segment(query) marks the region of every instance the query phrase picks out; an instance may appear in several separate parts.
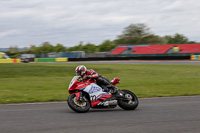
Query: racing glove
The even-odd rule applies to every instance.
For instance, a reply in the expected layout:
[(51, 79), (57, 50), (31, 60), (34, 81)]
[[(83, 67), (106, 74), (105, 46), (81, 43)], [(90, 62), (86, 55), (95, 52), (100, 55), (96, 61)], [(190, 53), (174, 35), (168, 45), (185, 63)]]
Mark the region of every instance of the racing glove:
[(85, 76), (83, 79), (85, 80), (90, 79), (92, 79), (92, 76), (90, 74), (89, 76)]

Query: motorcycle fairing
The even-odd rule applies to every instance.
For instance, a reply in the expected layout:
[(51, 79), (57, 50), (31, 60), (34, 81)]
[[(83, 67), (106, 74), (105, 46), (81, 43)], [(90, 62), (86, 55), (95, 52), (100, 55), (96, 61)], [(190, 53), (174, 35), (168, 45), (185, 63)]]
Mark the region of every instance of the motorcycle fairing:
[(99, 104), (100, 102), (101, 104), (101, 101), (105, 100), (110, 97), (112, 97), (112, 95), (108, 93), (104, 92), (103, 91), (101, 87), (93, 83), (91, 83), (91, 84), (81, 89), (82, 90), (88, 93), (90, 97), (91, 105), (93, 107)]
[(80, 97), (80, 91), (78, 92), (76, 92), (76, 90), (80, 90), (84, 91), (89, 94), (91, 105), (91, 107), (95, 107), (97, 104), (97, 106), (102, 104), (102, 101), (104, 101), (108, 98), (112, 97), (112, 95), (103, 91), (101, 87), (94, 83), (93, 81), (89, 82), (80, 82), (77, 80), (81, 77), (77, 76), (74, 76), (69, 85), (68, 89), (70, 94), (75, 94), (77, 98), (78, 101)]

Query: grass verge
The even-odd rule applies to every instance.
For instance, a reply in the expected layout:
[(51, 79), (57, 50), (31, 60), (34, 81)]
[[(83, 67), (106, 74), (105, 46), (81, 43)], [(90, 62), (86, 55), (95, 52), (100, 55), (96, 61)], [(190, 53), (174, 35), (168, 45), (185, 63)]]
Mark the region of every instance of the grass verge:
[[(173, 96), (177, 96), (200, 95), (200, 67), (196, 65), (158, 65), (136, 64), (83, 64), (90, 69), (92, 68), (99, 73), (110, 79), (118, 76), (121, 80), (121, 84), (117, 85), (121, 89), (128, 89), (132, 91), (139, 97), (156, 97)], [(10, 103), (33, 102), (56, 101), (63, 101), (67, 99), (68, 93), (67, 91), (68, 85), (72, 78), (75, 74), (74, 70), (78, 64), (76, 63), (72, 64), (64, 63), (31, 63), (27, 64), (0, 64), (0, 103)]]

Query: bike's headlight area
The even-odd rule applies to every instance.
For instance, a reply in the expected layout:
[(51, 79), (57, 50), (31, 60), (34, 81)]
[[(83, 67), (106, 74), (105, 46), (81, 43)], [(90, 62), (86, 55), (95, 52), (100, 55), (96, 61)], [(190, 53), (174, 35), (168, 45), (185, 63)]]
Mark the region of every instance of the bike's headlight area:
[(68, 89), (70, 89), (74, 83), (74, 81), (71, 81), (69, 85)]
[(74, 76), (69, 85), (68, 89), (71, 88), (71, 87), (74, 83), (79, 77), (80, 76)]

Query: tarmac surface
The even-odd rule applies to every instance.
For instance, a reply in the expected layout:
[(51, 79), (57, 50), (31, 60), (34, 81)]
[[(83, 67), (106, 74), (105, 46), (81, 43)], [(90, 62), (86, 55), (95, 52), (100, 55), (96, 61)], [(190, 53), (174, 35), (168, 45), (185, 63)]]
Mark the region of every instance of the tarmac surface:
[(67, 102), (57, 102), (35, 103), (11, 104), (0, 104), (0, 133), (94, 133), (103, 133), (101, 132), (110, 133), (200, 133), (200, 96), (182, 96), (178, 97), (150, 98), (139, 98), (139, 105), (137, 109), (132, 111), (127, 111), (122, 109), (118, 107), (114, 109), (92, 109), (86, 113), (76, 113), (68, 107)]

